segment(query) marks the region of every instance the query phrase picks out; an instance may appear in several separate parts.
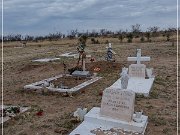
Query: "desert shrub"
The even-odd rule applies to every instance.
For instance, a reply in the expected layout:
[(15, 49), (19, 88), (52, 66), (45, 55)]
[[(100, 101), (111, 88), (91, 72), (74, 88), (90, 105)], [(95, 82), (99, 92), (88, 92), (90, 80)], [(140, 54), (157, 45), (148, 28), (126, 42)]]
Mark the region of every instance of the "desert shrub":
[(96, 44), (100, 44), (99, 40), (96, 40)]
[(127, 33), (128, 43), (131, 43), (133, 38), (133, 34), (132, 33), (129, 33), (128, 35)]
[(150, 98), (157, 99), (159, 95), (159, 93), (155, 90), (153, 90), (150, 94)]
[(106, 39), (105, 44), (108, 44), (110, 42), (107, 40)]
[(154, 114), (150, 117), (150, 121), (154, 123), (156, 125), (154, 126), (159, 126), (166, 125), (167, 124), (166, 120), (162, 117), (158, 117), (158, 115)]
[(170, 41), (170, 34), (167, 34), (166, 37), (166, 41)]
[(95, 38), (91, 38), (92, 45), (93, 44), (95, 44)]
[(88, 38), (86, 35), (81, 35), (79, 39), (79, 41), (83, 44), (85, 44)]
[(118, 38), (120, 41), (121, 43), (123, 41), (124, 37), (122, 34), (118, 36)]
[(92, 45), (93, 44), (100, 44), (99, 40), (95, 40), (95, 38), (91, 38)]
[(140, 39), (141, 42), (144, 42), (145, 38), (144, 40), (144, 36), (143, 35)]
[(146, 32), (145, 37), (146, 37), (148, 42), (151, 42), (151, 38), (150, 40), (151, 36), (150, 32)]

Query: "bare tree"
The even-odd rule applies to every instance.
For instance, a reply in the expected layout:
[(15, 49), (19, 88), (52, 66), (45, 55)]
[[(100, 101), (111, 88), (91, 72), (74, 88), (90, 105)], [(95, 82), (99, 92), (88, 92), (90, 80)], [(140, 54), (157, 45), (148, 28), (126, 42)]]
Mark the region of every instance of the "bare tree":
[(149, 27), (148, 29), (150, 33), (152, 33), (153, 38), (154, 37), (159, 35), (158, 32), (160, 28), (156, 26), (152, 26), (154, 27)]
[(136, 24), (131, 26), (132, 30), (131, 30), (134, 37), (137, 38), (140, 36), (141, 29), (140, 28), (140, 24)]

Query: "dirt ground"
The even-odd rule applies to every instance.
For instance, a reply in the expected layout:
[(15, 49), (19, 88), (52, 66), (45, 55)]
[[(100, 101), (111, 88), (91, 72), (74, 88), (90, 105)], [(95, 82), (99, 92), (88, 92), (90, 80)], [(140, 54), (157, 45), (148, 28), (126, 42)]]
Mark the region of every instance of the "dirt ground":
[[(63, 60), (67, 65), (69, 69), (76, 64), (76, 60), (67, 58), (62, 58), (59, 60), (52, 62), (44, 63), (32, 62), (30, 61), (39, 58), (55, 57), (67, 51), (76, 51), (76, 45), (62, 45), (55, 44), (43, 45), (28, 45), (24, 48), (16, 48), (7, 44), (8, 47), (4, 46), (4, 78), (3, 76), (4, 87), (3, 92), (4, 104), (22, 105), (31, 106), (31, 110), (15, 118), (4, 124), (4, 135), (49, 135), (68, 134), (81, 123), (76, 121), (72, 118), (72, 113), (79, 107), (87, 107), (89, 111), (93, 106), (100, 107), (102, 92), (103, 90), (114, 83), (119, 78), (119, 74), (123, 66), (127, 66), (132, 62), (127, 62), (127, 56), (136, 56), (136, 48), (142, 48), (142, 55), (151, 57), (151, 62), (144, 62), (147, 66), (154, 68), (154, 70), (156, 77), (150, 96), (147, 98), (140, 96), (136, 96), (135, 107), (135, 111), (142, 109), (145, 115), (147, 115), (149, 121), (145, 135), (176, 135), (177, 131), (176, 128), (177, 120), (176, 116), (177, 108), (177, 96), (176, 98), (177, 91), (176, 87), (177, 82), (176, 75), (176, 54), (177, 50), (176, 45), (173, 47), (171, 42), (155, 42), (153, 43), (125, 43), (113, 44), (113, 49), (117, 54), (115, 63), (110, 63), (105, 61), (106, 48), (106, 44), (97, 44), (99, 45), (88, 44), (86, 48), (86, 52), (95, 58), (95, 63), (92, 64), (87, 58), (87, 68), (92, 70), (96, 67), (100, 68), (98, 75), (104, 78), (84, 88), (81, 92), (76, 94), (72, 97), (64, 97), (57, 93), (42, 93), (27, 91), (23, 90), (23, 86), (44, 79), (63, 73)], [(39, 110), (43, 110), (42, 116), (38, 116), (37, 113)]]

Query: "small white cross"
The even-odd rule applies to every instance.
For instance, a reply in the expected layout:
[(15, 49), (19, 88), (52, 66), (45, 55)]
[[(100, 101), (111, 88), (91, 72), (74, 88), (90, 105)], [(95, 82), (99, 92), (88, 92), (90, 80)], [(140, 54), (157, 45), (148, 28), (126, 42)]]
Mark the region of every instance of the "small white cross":
[(150, 61), (150, 57), (141, 57), (141, 49), (137, 49), (137, 57), (128, 57), (128, 61), (137, 61), (137, 64), (141, 64), (141, 61)]

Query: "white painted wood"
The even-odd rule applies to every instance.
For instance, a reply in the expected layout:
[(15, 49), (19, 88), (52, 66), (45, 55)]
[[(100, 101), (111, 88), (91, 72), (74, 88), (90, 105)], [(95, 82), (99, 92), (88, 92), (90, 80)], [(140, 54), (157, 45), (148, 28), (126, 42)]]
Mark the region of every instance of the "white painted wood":
[(44, 58), (42, 59), (32, 60), (32, 62), (48, 62), (58, 60), (61, 58)]
[(79, 56), (79, 54), (78, 53), (68, 52), (60, 55), (58, 56), (65, 57), (71, 57), (78, 58)]

